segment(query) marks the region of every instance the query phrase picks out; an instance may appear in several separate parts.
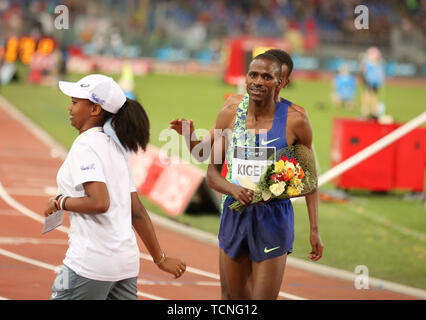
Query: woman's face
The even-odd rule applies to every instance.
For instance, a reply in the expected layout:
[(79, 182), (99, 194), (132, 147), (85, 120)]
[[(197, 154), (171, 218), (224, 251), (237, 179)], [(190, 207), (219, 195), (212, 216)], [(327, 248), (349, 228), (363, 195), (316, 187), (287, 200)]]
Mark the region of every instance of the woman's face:
[(68, 109), (70, 116), (71, 125), (81, 132), (88, 129), (87, 127), (89, 123), (88, 123), (91, 116), (92, 109), (93, 105), (88, 99), (83, 99), (71, 97), (71, 103), (68, 107)]

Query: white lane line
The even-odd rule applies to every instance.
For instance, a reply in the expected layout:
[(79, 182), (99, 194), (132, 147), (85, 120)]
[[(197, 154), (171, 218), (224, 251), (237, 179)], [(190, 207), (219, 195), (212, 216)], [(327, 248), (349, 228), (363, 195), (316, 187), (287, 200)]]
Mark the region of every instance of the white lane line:
[(214, 287), (220, 286), (220, 282), (218, 281), (172, 281), (156, 280), (138, 279), (137, 283), (143, 285), (158, 286), (156, 285), (169, 286), (171, 285), (179, 287), (185, 285), (206, 286), (216, 286)]
[(280, 297), (286, 298), (292, 300), (308, 300), (308, 299), (298, 296), (287, 293), (280, 291), (279, 294)]
[[(18, 202), (9, 195), (5, 189), (1, 182), (0, 183), (0, 196), (7, 204), (28, 217), (41, 223), (44, 224), (44, 222), (45, 218), (29, 209)], [(63, 226), (61, 226), (56, 229), (68, 234), (69, 229)]]
[[(56, 266), (37, 260), (20, 255), (4, 249), (0, 248), (0, 255), (3, 255), (16, 260), (43, 268), (49, 270), (54, 271), (56, 274), (59, 270), (60, 266)], [(136, 295), (140, 296), (155, 300), (167, 300), (167, 299), (157, 296), (138, 291)], [(1, 301), (1, 296), (0, 299)]]
[(138, 291), (137, 294), (139, 296), (154, 300), (167, 300), (167, 299), (154, 295)]
[(44, 239), (40, 238), (18, 237), (0, 237), (0, 244), (12, 245), (31, 244), (37, 244), (35, 245), (42, 244), (61, 245), (65, 245), (69, 242), (65, 239)]
[(42, 189), (34, 187), (35, 188), (24, 188), (20, 187), (8, 188), (7, 191), (10, 195), (21, 196), (27, 196), (42, 197), (55, 196), (57, 191), (55, 188), (53, 191), (52, 187), (47, 186)]
[(1, 215), (14, 216), (21, 216), (20, 214), (15, 211), (17, 210), (7, 209), (0, 209), (0, 217)]
[(37, 266), (46, 269), (56, 272), (57, 272), (57, 266), (56, 266), (40, 261), (30, 258), (20, 255), (4, 249), (0, 248), (0, 254), (19, 261)]
[(154, 280), (138, 279), (137, 282), (138, 284), (145, 285), (150, 285), (154, 286), (159, 285), (166, 286), (173, 285), (171, 286), (181, 287), (183, 284), (183, 282), (177, 281), (172, 281), (158, 280), (152, 281)]

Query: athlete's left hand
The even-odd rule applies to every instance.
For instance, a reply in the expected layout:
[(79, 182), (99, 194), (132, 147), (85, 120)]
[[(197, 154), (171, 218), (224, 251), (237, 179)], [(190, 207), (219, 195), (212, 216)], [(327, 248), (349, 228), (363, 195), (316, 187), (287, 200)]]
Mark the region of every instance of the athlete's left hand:
[(310, 234), (310, 241), (312, 249), (309, 256), (308, 256), (312, 261), (316, 261), (320, 259), (322, 257), (322, 253), (324, 246), (322, 242), (318, 231), (311, 231)]

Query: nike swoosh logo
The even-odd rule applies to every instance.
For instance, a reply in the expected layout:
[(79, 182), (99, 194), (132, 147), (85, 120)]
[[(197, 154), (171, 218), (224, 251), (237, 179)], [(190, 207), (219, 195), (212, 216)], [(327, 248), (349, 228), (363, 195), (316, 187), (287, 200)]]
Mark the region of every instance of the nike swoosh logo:
[(279, 246), (277, 247), (273, 247), (275, 248), (267, 249), (265, 246), (264, 250), (264, 253), (268, 253), (277, 249), (281, 247)]
[(264, 145), (266, 145), (275, 141), (281, 138), (279, 137), (271, 140), (266, 141), (263, 139), (261, 140), (261, 144)]

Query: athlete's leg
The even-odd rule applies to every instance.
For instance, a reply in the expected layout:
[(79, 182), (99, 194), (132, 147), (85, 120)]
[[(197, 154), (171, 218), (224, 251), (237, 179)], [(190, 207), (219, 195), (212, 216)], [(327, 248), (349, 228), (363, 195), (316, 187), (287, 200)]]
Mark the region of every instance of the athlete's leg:
[(226, 255), (223, 250), (219, 248), (219, 271), (220, 275), (221, 291), (221, 299), (224, 300), (230, 300), (230, 297), (227, 285), (226, 277), (224, 256)]
[(224, 253), (223, 254), (223, 265), (226, 276), (225, 278), (229, 296), (230, 299), (251, 299), (251, 294), (249, 288), (247, 285), (249, 276), (251, 272), (251, 261), (248, 256), (246, 252), (240, 254), (240, 255), (237, 259), (233, 259)]
[(252, 299), (259, 300), (265, 299), (270, 300), (277, 299), (280, 289), (284, 273), (286, 262), (287, 254), (281, 256), (259, 262), (252, 261), (252, 276), (253, 280)]
[[(226, 279), (225, 265), (225, 261), (224, 260), (226, 255), (223, 250), (219, 248), (219, 270), (220, 274), (221, 292), (221, 299), (224, 300), (231, 300)], [(251, 293), (253, 280), (252, 273), (250, 273), (246, 285), (249, 292)]]

